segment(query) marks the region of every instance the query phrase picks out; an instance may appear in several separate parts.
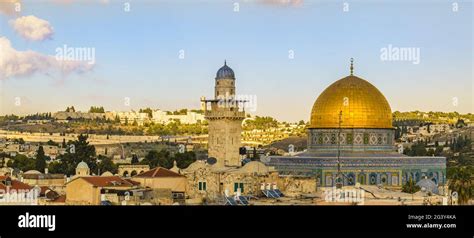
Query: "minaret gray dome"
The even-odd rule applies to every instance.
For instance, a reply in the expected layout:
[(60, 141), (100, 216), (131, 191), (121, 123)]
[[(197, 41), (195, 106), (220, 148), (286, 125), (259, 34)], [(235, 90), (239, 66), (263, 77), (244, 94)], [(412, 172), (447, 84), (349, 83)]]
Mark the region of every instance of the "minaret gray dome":
[(227, 65), (225, 60), (224, 66), (223, 66), (218, 70), (216, 74), (216, 78), (217, 80), (222, 79), (235, 79), (234, 71), (229, 67)]

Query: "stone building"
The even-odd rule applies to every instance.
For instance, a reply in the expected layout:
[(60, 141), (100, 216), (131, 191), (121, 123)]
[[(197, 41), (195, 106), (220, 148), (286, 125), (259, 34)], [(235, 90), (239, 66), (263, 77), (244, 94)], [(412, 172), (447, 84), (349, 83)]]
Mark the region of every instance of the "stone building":
[[(316, 189), (315, 180), (297, 176), (281, 177), (275, 169), (259, 161), (253, 161), (243, 164), (239, 151), (241, 144), (242, 121), (245, 117), (245, 112), (239, 109), (239, 105), (245, 101), (235, 100), (235, 76), (233, 70), (225, 64), (217, 71), (215, 82), (215, 99), (211, 100), (202, 99), (206, 117), (209, 122), (208, 155), (209, 159), (205, 161), (198, 160), (186, 168), (178, 171), (187, 178), (187, 186), (186, 195), (194, 203), (222, 204), (223, 198), (238, 195), (259, 197), (264, 195), (262, 190), (278, 189), (291, 196), (303, 193), (313, 193)], [(212, 110), (207, 110), (209, 102)]]
[(16, 180), (9, 176), (0, 176), (0, 205), (37, 205), (38, 200), (37, 197), (37, 191), (35, 191), (35, 187), (29, 185), (20, 181)]
[(70, 205), (128, 205), (151, 204), (171, 204), (172, 202), (171, 190), (169, 189), (155, 191), (149, 188), (144, 188), (139, 182), (117, 176), (113, 176), (110, 172), (104, 172), (102, 176), (91, 176), (90, 174), (89, 168), (85, 162), (80, 162), (76, 168), (76, 174), (71, 181), (67, 182), (65, 186), (66, 196), (64, 200), (65, 204)]
[(131, 177), (141, 174), (150, 170), (150, 169), (149, 165), (145, 165), (133, 164), (135, 165), (130, 164), (127, 164), (123, 165), (119, 165), (118, 168), (118, 175), (125, 177)]
[(171, 122), (178, 121), (182, 124), (194, 124), (200, 122), (204, 122), (205, 118), (203, 114), (191, 111), (187, 111), (186, 114), (178, 115), (170, 114), (169, 112), (160, 110), (153, 110), (151, 120), (155, 123), (163, 124), (167, 124)]
[[(241, 134), (242, 130), (241, 126), (242, 122), (245, 117), (245, 112), (239, 109), (239, 105), (243, 101), (235, 100), (235, 76), (234, 72), (226, 63), (217, 71), (215, 81), (215, 99), (209, 100), (204, 100), (205, 117), (208, 121), (208, 129), (209, 133), (208, 144), (208, 156), (216, 159), (218, 164), (222, 166), (241, 166), (241, 158), (239, 154), (239, 149), (241, 146)], [(208, 104), (210, 104), (210, 110), (208, 110)]]
[(109, 201), (115, 204), (120, 204), (120, 202), (124, 200), (126, 193), (130, 194), (130, 190), (137, 188), (137, 185), (129, 181), (123, 179), (117, 176), (109, 176), (105, 177), (99, 176), (85, 176), (83, 177), (77, 177), (66, 184), (66, 204), (71, 205), (101, 205), (101, 201)]
[(225, 167), (218, 164), (211, 165), (202, 161), (197, 161), (181, 171), (182, 174), (186, 176), (188, 182), (187, 191), (187, 195), (192, 198), (200, 198), (212, 203), (221, 199), (224, 195), (231, 196), (236, 195), (238, 191), (241, 195), (261, 196), (261, 184), (277, 184), (279, 180), (277, 172), (273, 169), (264, 165), (263, 163), (255, 161), (250, 162), (241, 167)]
[(245, 196), (258, 197), (264, 196), (261, 190), (268, 190), (279, 189), (287, 196), (292, 197), (296, 197), (302, 194), (308, 194), (316, 192), (316, 180), (312, 178), (293, 176), (287, 176), (283, 177), (272, 167), (267, 166), (261, 162), (257, 161), (250, 162), (239, 168), (235, 167), (220, 167), (216, 164), (212, 165), (199, 161), (190, 165), (188, 168), (181, 170), (181, 173), (186, 176), (188, 182), (187, 187), (187, 196), (191, 198), (197, 198), (211, 204), (221, 201), (223, 196), (234, 196), (238, 194)]
[(169, 189), (171, 192), (170, 197), (177, 201), (180, 200), (184, 200), (185, 196), (186, 189), (187, 183), (186, 177), (180, 174), (161, 167), (158, 167), (153, 169), (139, 174), (131, 178), (131, 180), (140, 183), (141, 186), (155, 190), (165, 189)]
[(34, 170), (29, 170), (21, 175), (22, 182), (23, 182), (31, 186), (47, 187), (57, 192), (63, 192), (65, 188), (65, 185), (67, 178), (64, 174), (51, 174), (46, 172), (44, 173)]

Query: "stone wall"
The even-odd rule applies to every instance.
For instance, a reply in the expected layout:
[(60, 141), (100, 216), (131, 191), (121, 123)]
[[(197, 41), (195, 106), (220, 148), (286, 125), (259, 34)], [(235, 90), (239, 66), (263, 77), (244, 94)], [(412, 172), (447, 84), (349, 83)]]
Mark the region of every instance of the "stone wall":
[(208, 151), (209, 157), (213, 157), (217, 159), (217, 163), (221, 165), (232, 166), (240, 166), (240, 160), (239, 149), (241, 146), (241, 120), (221, 119), (217, 120), (209, 120), (209, 137), (208, 141), (209, 143), (209, 147)]
[(317, 188), (316, 178), (310, 178), (288, 177), (280, 177), (278, 184), (278, 186), (285, 196), (292, 197), (297, 197), (301, 195), (302, 194), (306, 194), (315, 193)]

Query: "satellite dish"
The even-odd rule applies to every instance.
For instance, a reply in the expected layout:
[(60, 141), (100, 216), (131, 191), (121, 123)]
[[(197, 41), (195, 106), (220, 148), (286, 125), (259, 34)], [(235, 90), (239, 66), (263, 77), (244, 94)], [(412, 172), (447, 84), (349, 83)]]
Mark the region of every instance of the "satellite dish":
[(211, 165), (215, 164), (216, 162), (217, 164), (217, 159), (213, 157), (209, 157), (208, 159), (207, 157), (207, 163)]

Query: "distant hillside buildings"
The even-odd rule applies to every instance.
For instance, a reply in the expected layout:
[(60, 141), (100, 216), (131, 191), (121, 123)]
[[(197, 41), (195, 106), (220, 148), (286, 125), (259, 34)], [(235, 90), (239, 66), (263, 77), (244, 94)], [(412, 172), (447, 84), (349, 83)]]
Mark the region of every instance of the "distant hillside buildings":
[(125, 112), (109, 111), (104, 113), (76, 112), (61, 111), (53, 114), (54, 119), (60, 122), (67, 122), (71, 120), (77, 120), (82, 119), (89, 120), (102, 119), (114, 121), (115, 120), (119, 120), (123, 125), (127, 123), (131, 124), (136, 122), (138, 125), (142, 125), (146, 123), (152, 123), (167, 124), (174, 121), (178, 121), (183, 124), (193, 124), (205, 121), (204, 114), (187, 110), (185, 114), (180, 114), (176, 115), (169, 112), (160, 110), (153, 110), (151, 114), (144, 112), (131, 111)]

